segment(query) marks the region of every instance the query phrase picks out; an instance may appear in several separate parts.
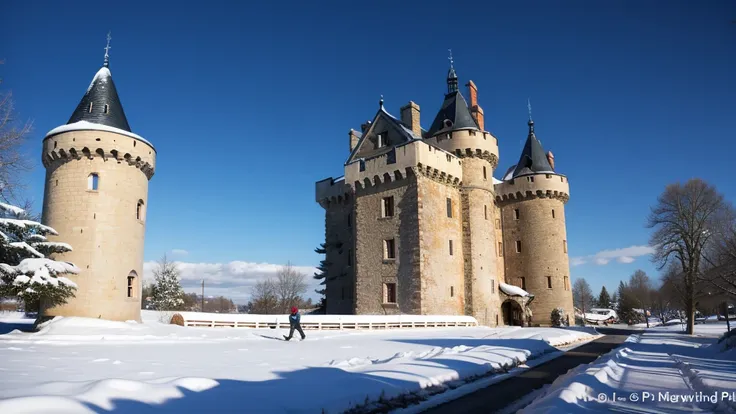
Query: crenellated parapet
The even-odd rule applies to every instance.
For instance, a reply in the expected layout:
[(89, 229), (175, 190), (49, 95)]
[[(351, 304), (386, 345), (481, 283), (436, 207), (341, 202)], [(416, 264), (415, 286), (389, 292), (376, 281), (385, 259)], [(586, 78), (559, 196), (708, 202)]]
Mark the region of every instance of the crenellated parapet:
[(345, 166), (345, 182), (357, 191), (404, 179), (411, 175), (422, 176), (450, 186), (459, 186), (462, 181), (462, 161), (455, 155), (421, 141), (413, 141), (406, 144), (392, 148), (390, 152), (370, 158), (357, 160)]
[(566, 176), (555, 174), (547, 174), (541, 173), (521, 176), (511, 180), (504, 181), (495, 185), (496, 201), (501, 205), (507, 203), (529, 199), (540, 198), (552, 198), (557, 199), (565, 203), (569, 200), (569, 184)]
[(456, 155), (458, 158), (473, 157), (483, 159), (490, 163), (493, 169), (497, 167), (499, 158), (498, 139), (490, 133), (485, 131), (478, 131), (470, 129), (456, 130), (423, 140)]
[(332, 205), (339, 204), (345, 204), (352, 201), (353, 191), (349, 185), (346, 185), (344, 177), (336, 178), (329, 178), (316, 182), (316, 200), (323, 208), (327, 208)]
[(56, 163), (64, 163), (75, 160), (100, 158), (106, 161), (115, 161), (119, 164), (123, 164), (140, 169), (150, 181), (155, 172), (156, 151), (150, 143), (113, 132), (97, 130), (74, 130), (47, 136), (43, 142), (42, 162), (46, 169)]

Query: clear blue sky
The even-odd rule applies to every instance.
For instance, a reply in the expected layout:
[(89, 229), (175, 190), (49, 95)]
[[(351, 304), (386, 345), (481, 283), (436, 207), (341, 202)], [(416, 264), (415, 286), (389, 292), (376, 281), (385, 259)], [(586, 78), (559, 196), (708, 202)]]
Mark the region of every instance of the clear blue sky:
[(638, 267), (657, 275), (646, 255), (600, 265), (601, 251), (648, 245), (649, 231), (643, 227), (650, 207), (666, 184), (695, 177), (704, 178), (734, 201), (736, 82), (736, 3), (731, 1), (503, 2), (356, 2), (336, 1), (255, 3), (251, 2), (31, 2), (5, 2), (0, 20), (3, 87), (13, 89), (19, 114), (36, 122), (27, 147), (37, 167), (28, 177), (28, 190), (40, 209), (44, 174), (40, 159), (41, 140), (47, 131), (66, 122), (102, 62), (106, 33), (112, 31), (111, 70), (132, 129), (152, 142), (158, 150), (157, 171), (150, 184), (145, 260), (150, 261), (175, 248), (190, 252), (177, 259), (194, 263), (263, 262), (315, 266), (320, 258), (312, 251), (324, 238), (324, 212), (314, 201), (314, 181), (342, 174), (342, 165), (348, 154), (348, 130), (373, 117), (382, 93), (389, 111), (398, 114), (400, 106), (412, 99), (421, 106), (423, 127), (428, 127), (444, 97), (448, 47), (452, 48), (461, 85), (472, 79), (478, 86), (487, 128), (499, 138), (501, 161), (496, 176), (516, 161), (526, 136), (527, 98), (531, 98), (538, 137), (555, 154), (557, 171), (569, 175), (572, 197), (566, 208), (570, 256), (587, 263), (572, 267), (572, 277), (585, 277), (597, 293), (603, 283), (612, 289)]

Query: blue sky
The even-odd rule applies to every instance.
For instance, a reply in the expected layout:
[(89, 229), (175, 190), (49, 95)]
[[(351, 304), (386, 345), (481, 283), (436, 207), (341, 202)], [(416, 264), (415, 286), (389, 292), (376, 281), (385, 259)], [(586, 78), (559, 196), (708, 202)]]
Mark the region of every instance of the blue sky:
[(41, 208), (44, 172), (40, 160), (41, 141), (46, 132), (67, 121), (102, 61), (106, 33), (112, 31), (111, 70), (133, 131), (150, 140), (158, 150), (157, 171), (150, 184), (145, 259), (152, 262), (166, 252), (188, 264), (186, 286), (190, 289), (202, 274), (220, 286), (211, 292), (245, 298), (248, 284), (289, 260), (299, 266), (315, 266), (321, 258), (312, 251), (324, 239), (324, 212), (314, 201), (314, 181), (342, 174), (342, 165), (348, 154), (347, 131), (374, 117), (382, 93), (389, 111), (398, 114), (400, 106), (412, 99), (421, 106), (423, 127), (428, 127), (444, 97), (448, 47), (452, 48), (461, 85), (472, 79), (479, 87), (479, 100), (486, 113), (486, 127), (500, 139), (500, 164), (496, 176), (516, 162), (526, 136), (527, 98), (531, 98), (537, 134), (546, 149), (554, 152), (558, 172), (569, 175), (572, 197), (566, 208), (572, 277), (586, 277), (596, 293), (604, 283), (611, 290), (638, 268), (657, 276), (646, 254), (649, 232), (644, 226), (649, 208), (667, 183), (699, 177), (711, 182), (732, 201), (736, 195), (732, 171), (736, 145), (732, 139), (736, 106), (736, 3), (725, 1), (512, 2), (279, 2), (273, 5), (217, 1), (187, 4), (179, 2), (7, 2), (0, 17), (0, 53), (3, 88), (13, 89), (18, 114), (35, 122), (27, 147), (37, 167), (27, 178), (29, 194)]

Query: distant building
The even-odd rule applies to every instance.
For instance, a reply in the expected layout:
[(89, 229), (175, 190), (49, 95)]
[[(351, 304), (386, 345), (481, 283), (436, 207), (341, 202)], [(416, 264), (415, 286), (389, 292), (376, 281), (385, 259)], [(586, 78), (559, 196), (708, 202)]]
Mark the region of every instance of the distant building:
[(73, 251), (57, 255), (56, 259), (72, 262), (82, 270), (80, 274), (67, 276), (78, 285), (76, 296), (66, 304), (47, 310), (48, 315), (77, 316), (115, 320), (140, 320), (141, 298), (141, 286), (148, 187), (148, 181), (154, 176), (156, 151), (150, 142), (133, 133), (126, 117), (109, 69), (109, 60), (106, 52), (103, 67), (96, 73), (84, 95), (67, 123), (50, 131), (43, 140), (42, 159), (46, 174), (42, 221), (59, 232), (58, 240), (71, 244)]
[(573, 314), (564, 207), (569, 198), (568, 178), (556, 172), (553, 154), (545, 152), (536, 136), (530, 114), (527, 140), (517, 163), (506, 170), (500, 181), (492, 178), (499, 161), (498, 139), (485, 129), (483, 111), (479, 105), (477, 88), (471, 80), (468, 84), (469, 105), (458, 89), (458, 78), (452, 66), (447, 75), (447, 93), (428, 130), (420, 126), (420, 106), (411, 101), (401, 109), (399, 119), (388, 113), (382, 99), (377, 114), (358, 131), (349, 130), (349, 155), (344, 165), (344, 176), (316, 182), (316, 200), (325, 210), (327, 260), (326, 294), (327, 314), (471, 314), (483, 325), (549, 324), (551, 310), (563, 307), (572, 322)]

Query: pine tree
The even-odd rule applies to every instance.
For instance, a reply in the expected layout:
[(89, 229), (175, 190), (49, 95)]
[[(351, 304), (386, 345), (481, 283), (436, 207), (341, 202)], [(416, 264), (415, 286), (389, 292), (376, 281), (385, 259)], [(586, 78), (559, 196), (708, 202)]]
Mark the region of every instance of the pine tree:
[(165, 254), (158, 264), (157, 268), (153, 271), (155, 279), (152, 288), (151, 297), (151, 301), (155, 309), (164, 311), (173, 310), (179, 310), (184, 304), (184, 293), (179, 280), (179, 271), (177, 265), (173, 262), (168, 261)]
[(8, 204), (0, 203), (0, 296), (18, 297), (24, 301), (26, 309), (38, 309), (37, 322), (41, 320), (45, 309), (66, 303), (69, 298), (73, 296), (78, 285), (63, 275), (70, 274), (78, 274), (79, 270), (74, 264), (55, 260), (49, 257), (54, 254), (72, 251), (72, 247), (65, 243), (47, 241), (46, 235), (59, 235), (54, 229), (32, 220), (25, 210)]
[[(320, 261), (320, 264), (317, 268), (318, 272), (314, 273), (314, 279), (322, 281), (320, 283), (321, 287), (315, 290), (321, 297), (319, 302), (318, 309), (320, 311), (326, 311), (326, 288), (325, 288), (328, 271), (330, 264), (326, 259)], [(321, 243), (319, 247), (314, 250), (318, 254), (325, 254), (326, 256), (328, 246), (327, 243)]]
[(635, 302), (630, 292), (627, 284), (621, 281), (618, 290), (618, 302), (616, 310), (620, 320), (629, 324), (633, 324), (638, 323), (639, 319), (638, 313), (634, 311)]
[(605, 286), (603, 286), (597, 300), (597, 306), (601, 308), (608, 309), (611, 307), (611, 299), (607, 290)]

